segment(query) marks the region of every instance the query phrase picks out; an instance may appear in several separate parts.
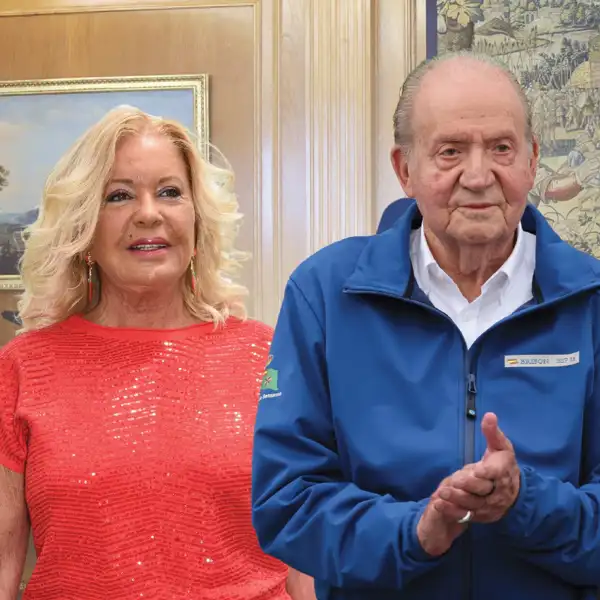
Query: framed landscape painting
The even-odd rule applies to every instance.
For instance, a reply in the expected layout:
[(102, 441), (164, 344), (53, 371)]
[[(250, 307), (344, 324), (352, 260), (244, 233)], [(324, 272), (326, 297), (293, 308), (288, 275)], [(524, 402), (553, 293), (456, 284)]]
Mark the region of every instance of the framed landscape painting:
[(0, 290), (19, 290), (21, 285), (18, 273), (18, 264), (23, 248), (21, 231), (36, 218), (45, 180), (58, 160), (84, 131), (111, 109), (120, 105), (131, 105), (151, 114), (179, 121), (194, 134), (202, 152), (208, 156), (209, 130), (208, 97), (208, 75), (196, 75), (45, 80), (0, 82)]
[(510, 68), (525, 88), (531, 104), (534, 130), (541, 145), (541, 160), (534, 188), (530, 195), (530, 201), (537, 206), (560, 236), (574, 246), (600, 258), (600, 0), (427, 0), (426, 39), (428, 56), (455, 50), (472, 50), (495, 56)]
[(13, 338), (21, 325), (17, 315), (17, 291), (13, 290), (5, 290), (0, 293), (0, 347)]

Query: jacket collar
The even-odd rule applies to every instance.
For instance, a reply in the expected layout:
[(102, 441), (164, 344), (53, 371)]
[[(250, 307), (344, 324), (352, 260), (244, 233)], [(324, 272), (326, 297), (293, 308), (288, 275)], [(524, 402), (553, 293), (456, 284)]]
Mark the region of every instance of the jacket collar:
[[(554, 231), (540, 212), (532, 205), (528, 204), (524, 212), (521, 223), (523, 230), (536, 235), (536, 264), (534, 277), (541, 301), (545, 303), (594, 287), (600, 288), (600, 261), (574, 248), (562, 240)], [(399, 219), (393, 227), (380, 234), (370, 237), (357, 262), (355, 269), (346, 282), (344, 291), (377, 293), (403, 297), (408, 297), (412, 294), (413, 276), (410, 258), (410, 235), (412, 230), (418, 228), (423, 220), (415, 202)]]

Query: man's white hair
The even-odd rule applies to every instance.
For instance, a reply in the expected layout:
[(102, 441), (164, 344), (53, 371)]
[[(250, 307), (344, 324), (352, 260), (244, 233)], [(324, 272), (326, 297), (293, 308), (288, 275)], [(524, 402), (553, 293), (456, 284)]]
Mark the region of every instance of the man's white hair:
[(533, 144), (533, 133), (531, 107), (525, 92), (516, 77), (504, 63), (488, 55), (475, 53), (471, 51), (461, 51), (446, 53), (422, 62), (408, 75), (402, 86), (398, 103), (393, 117), (394, 135), (395, 144), (399, 146), (404, 154), (408, 155), (413, 145), (414, 133), (412, 126), (414, 107), (414, 101), (418, 93), (423, 79), (425, 75), (436, 69), (442, 63), (457, 60), (471, 61), (494, 67), (504, 74), (513, 85), (522, 103), (526, 127), (525, 135), (529, 144)]

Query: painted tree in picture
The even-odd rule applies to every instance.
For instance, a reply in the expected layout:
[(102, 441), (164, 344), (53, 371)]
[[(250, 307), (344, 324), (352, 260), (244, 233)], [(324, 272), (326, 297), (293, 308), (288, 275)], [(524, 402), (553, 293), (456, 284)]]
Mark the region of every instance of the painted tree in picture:
[(0, 166), (0, 191), (5, 187), (8, 185), (8, 178), (9, 172), (6, 168), (1, 165)]

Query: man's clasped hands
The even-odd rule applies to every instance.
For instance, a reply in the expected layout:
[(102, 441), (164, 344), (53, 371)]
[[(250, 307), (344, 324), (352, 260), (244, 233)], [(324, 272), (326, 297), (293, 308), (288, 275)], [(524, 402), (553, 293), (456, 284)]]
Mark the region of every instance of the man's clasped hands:
[(431, 556), (439, 556), (445, 553), (453, 543), (465, 530), (469, 522), (480, 523), (492, 523), (501, 519), (515, 503), (520, 490), (520, 471), (512, 444), (499, 427), (496, 415), (488, 412), (482, 419), (481, 428), (487, 442), (487, 447), (483, 457), (479, 462), (467, 465), (442, 481), (431, 497), (429, 502), (417, 525), (417, 535), (423, 549)]

